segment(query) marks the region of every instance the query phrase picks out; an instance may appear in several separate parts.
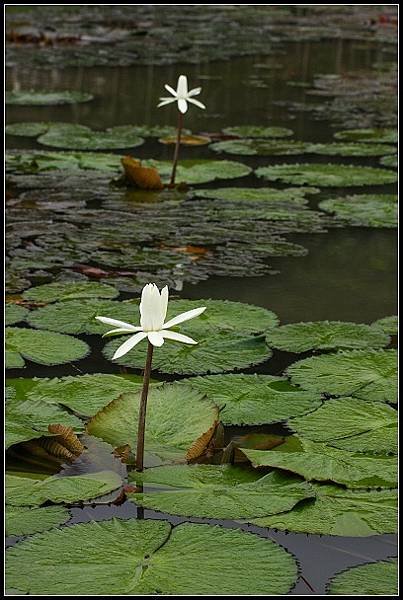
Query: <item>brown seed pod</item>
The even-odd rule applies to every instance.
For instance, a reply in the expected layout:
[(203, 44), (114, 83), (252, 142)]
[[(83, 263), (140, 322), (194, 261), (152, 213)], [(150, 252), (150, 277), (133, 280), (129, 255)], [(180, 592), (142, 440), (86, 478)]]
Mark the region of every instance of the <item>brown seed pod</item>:
[(66, 448), (52, 437), (43, 437), (38, 440), (39, 445), (47, 451), (51, 455), (57, 458), (64, 459), (72, 463), (77, 457)]
[(66, 426), (59, 424), (52, 424), (48, 426), (48, 431), (58, 435), (54, 439), (63, 446), (76, 456), (80, 456), (85, 448), (76, 435), (71, 427)]

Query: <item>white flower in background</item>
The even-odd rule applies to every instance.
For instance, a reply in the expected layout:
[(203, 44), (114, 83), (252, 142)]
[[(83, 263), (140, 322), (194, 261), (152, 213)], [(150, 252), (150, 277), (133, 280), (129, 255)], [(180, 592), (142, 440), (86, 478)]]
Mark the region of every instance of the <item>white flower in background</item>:
[(179, 111), (184, 115), (188, 109), (188, 102), (193, 104), (202, 109), (207, 108), (199, 101), (194, 99), (193, 97), (199, 94), (202, 88), (200, 87), (188, 91), (188, 86), (187, 77), (184, 75), (180, 75), (178, 79), (177, 89), (175, 90), (167, 84), (163, 87), (174, 97), (160, 97), (161, 102), (158, 104), (158, 108), (177, 101)]
[(143, 339), (147, 338), (152, 345), (160, 347), (164, 344), (164, 340), (167, 339), (189, 344), (197, 344), (197, 342), (188, 336), (175, 332), (169, 330), (169, 328), (196, 317), (202, 314), (206, 309), (206, 307), (197, 308), (183, 313), (164, 323), (167, 311), (168, 301), (168, 287), (166, 286), (159, 292), (158, 287), (154, 284), (149, 283), (143, 288), (139, 307), (140, 313), (140, 326), (134, 326), (128, 323), (106, 317), (97, 316), (96, 319), (103, 323), (117, 328), (107, 332), (104, 336), (119, 334), (135, 333), (131, 337), (118, 348), (113, 356), (112, 360), (119, 358), (124, 355), (137, 345)]

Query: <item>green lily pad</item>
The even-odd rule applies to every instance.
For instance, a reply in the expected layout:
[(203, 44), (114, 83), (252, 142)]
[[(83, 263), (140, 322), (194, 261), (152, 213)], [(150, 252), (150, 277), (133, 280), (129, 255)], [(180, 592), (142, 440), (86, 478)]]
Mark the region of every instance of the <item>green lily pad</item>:
[[(187, 345), (168, 341), (160, 348), (155, 348), (153, 358), (153, 368), (162, 373), (189, 374), (220, 373), (244, 368), (264, 362), (272, 356), (272, 352), (265, 343), (264, 336), (246, 335), (239, 335), (224, 331), (215, 334), (206, 332), (204, 337), (198, 336), (197, 345)], [(145, 356), (145, 345), (139, 344), (134, 349), (114, 362), (118, 364), (135, 368), (144, 368)], [(112, 340), (105, 345), (103, 352), (105, 357), (110, 360), (122, 342), (122, 338)], [(191, 333), (186, 329), (186, 334)]]
[[(204, 398), (203, 394), (185, 386), (180, 387), (166, 384), (150, 388), (148, 399), (145, 444), (146, 460), (155, 464), (172, 461), (184, 460), (187, 452), (193, 442), (209, 429), (217, 419), (217, 410), (213, 403)], [(87, 426), (88, 433), (104, 440), (116, 447), (128, 444), (134, 449), (136, 442), (139, 405), (141, 391), (134, 393), (125, 393), (112, 402), (94, 416)]]
[(271, 450), (266, 451), (250, 449), (242, 449), (243, 453), (247, 456), (255, 467), (275, 467), (302, 476), (308, 481), (330, 481), (344, 485), (349, 488), (377, 488), (381, 487), (394, 488), (397, 484), (397, 463), (396, 458), (370, 456), (333, 448), (323, 443), (319, 443), (306, 439), (290, 436), (285, 442)]
[(390, 194), (362, 194), (324, 200), (319, 204), (319, 208), (329, 213), (334, 213), (336, 216), (346, 220), (349, 225), (371, 227), (397, 227), (398, 210), (397, 201), (397, 196)]
[(5, 128), (6, 135), (10, 135), (26, 137), (36, 137), (47, 132), (49, 128), (52, 124), (48, 122), (18, 122), (7, 125)]
[(386, 169), (348, 165), (332, 164), (320, 164), (309, 163), (305, 164), (289, 164), (273, 165), (265, 167), (259, 167), (255, 172), (257, 176), (272, 181), (278, 181), (295, 185), (306, 185), (322, 187), (344, 187), (370, 185), (381, 185), (396, 182), (397, 178), (396, 174)]
[[(248, 518), (268, 515), (289, 510), (302, 499), (312, 497), (313, 493), (308, 484), (298, 478), (273, 472), (262, 477), (255, 471), (247, 470), (241, 467), (227, 465), (223, 466), (201, 465), (166, 466), (149, 469), (140, 474), (132, 473), (129, 479), (137, 484), (144, 484), (147, 492), (130, 494), (130, 498), (138, 505), (166, 513), (189, 516), (228, 519)], [(161, 490), (161, 486), (170, 488)]]
[(29, 313), (29, 310), (25, 307), (14, 304), (6, 304), (5, 309), (5, 325), (12, 325), (19, 322), (24, 321), (26, 317)]
[(251, 125), (242, 125), (240, 126), (228, 127), (222, 130), (227, 135), (231, 135), (238, 136), (244, 138), (279, 138), (288, 137), (293, 135), (293, 131), (287, 128), (279, 127), (266, 127)]
[[(246, 176), (253, 172), (251, 168), (241, 163), (235, 161), (198, 159), (198, 160), (185, 159), (179, 161), (176, 173), (176, 183), (184, 182), (190, 185), (206, 183), (218, 179), (232, 179)], [(157, 169), (164, 183), (168, 183), (170, 179), (172, 168), (172, 161), (161, 161), (149, 159), (142, 162), (142, 166), (153, 167)]]
[(120, 475), (112, 471), (101, 471), (77, 476), (62, 476), (56, 475), (42, 479), (38, 479), (11, 474), (6, 474), (6, 503), (15, 506), (39, 506), (49, 501), (56, 504), (63, 503), (69, 503), (92, 499), (110, 492), (120, 487), (122, 482)]
[(38, 398), (22, 398), (15, 397), (7, 400), (5, 413), (6, 447), (7, 448), (15, 444), (44, 436), (49, 436), (48, 425), (53, 424), (60, 424), (73, 427), (75, 431), (83, 431), (84, 427), (82, 422), (75, 416), (69, 413), (56, 404), (52, 404)]
[(398, 335), (398, 318), (397, 314), (392, 316), (384, 317), (372, 323), (372, 326), (382, 330), (385, 333), (389, 335)]
[(303, 205), (309, 201), (304, 197), (308, 194), (315, 194), (321, 191), (317, 188), (288, 188), (281, 190), (274, 188), (256, 188), (228, 187), (217, 189), (197, 189), (192, 192), (192, 197), (229, 201), (239, 201), (244, 202), (248, 201), (255, 202), (291, 202)]
[(317, 495), (315, 500), (310, 500), (298, 504), (291, 511), (252, 520), (256, 525), (294, 532), (353, 537), (366, 537), (386, 533), (395, 533), (397, 524), (397, 495), (395, 490), (366, 491), (360, 490), (346, 490), (338, 486), (330, 485), (313, 484)]
[[(31, 380), (33, 387), (24, 394), (30, 405), (37, 401), (64, 406), (80, 415), (88, 417), (93, 415), (124, 393), (131, 392), (136, 393), (142, 386), (142, 377), (131, 375), (124, 376), (107, 374), (87, 374), (83, 375), (49, 379), (37, 379)], [(19, 379), (9, 379), (6, 384), (19, 386)]]
[(382, 561), (368, 563), (352, 567), (336, 574), (328, 583), (327, 588), (327, 593), (331, 595), (340, 595), (349, 596), (353, 595), (368, 596), (382, 595), (385, 596), (398, 596), (398, 568), (397, 559), (389, 559)]
[(391, 155), (383, 156), (379, 161), (382, 166), (393, 168), (397, 168), (398, 166), (398, 158), (397, 154), (393, 154), (395, 155)]
[(25, 366), (23, 358), (39, 364), (48, 365), (62, 364), (79, 360), (85, 357), (90, 351), (89, 346), (84, 342), (70, 336), (48, 331), (39, 331), (14, 327), (6, 327), (6, 368), (16, 368)]
[(344, 143), (314, 143), (307, 145), (306, 153), (331, 156), (360, 157), (365, 157), (382, 156), (386, 154), (393, 154), (397, 151), (394, 146), (389, 146), (381, 144), (353, 143), (344, 142)]
[(26, 91), (10, 91), (6, 92), (6, 104), (29, 106), (46, 106), (64, 104), (72, 104), (86, 102), (92, 100), (94, 96), (90, 93), (75, 91), (66, 91), (52, 92), (28, 90)]
[(377, 348), (389, 345), (390, 337), (368, 325), (362, 324), (332, 321), (319, 321), (317, 322), (308, 322), (294, 323), (278, 327), (269, 332), (267, 336), (267, 342), (269, 346), (285, 351), (297, 353), (312, 350), (329, 350), (337, 348), (344, 348), (351, 349), (372, 347)]
[(73, 300), (85, 298), (114, 298), (120, 294), (113, 286), (95, 282), (79, 282), (67, 282), (69, 283), (56, 282), (34, 287), (27, 290), (23, 293), (23, 299), (35, 302), (44, 302), (48, 303), (58, 301)]
[(66, 508), (57, 506), (42, 508), (6, 506), (6, 536), (23, 536), (46, 531), (52, 528), (65, 523), (70, 519), (70, 513)]
[[(250, 138), (241, 138), (243, 139), (226, 140), (214, 143), (209, 148), (219, 153), (224, 152), (229, 154), (270, 156), (271, 155), (293, 155), (306, 153), (310, 145), (300, 141), (283, 141), (262, 139)], [(378, 156), (385, 153), (381, 152)]]
[(382, 143), (397, 143), (398, 138), (396, 129), (379, 128), (379, 129), (364, 128), (362, 129), (352, 129), (340, 131), (334, 134), (335, 139), (351, 142), (359, 142)]
[(202, 524), (184, 523), (173, 528), (167, 521), (127, 519), (123, 520), (114, 519), (107, 521), (84, 523), (40, 534), (9, 549), (7, 553), (7, 587), (19, 587), (31, 594), (64, 595), (67, 588), (70, 594), (85, 595), (208, 595), (213, 594), (244, 595), (287, 594), (297, 578), (297, 566), (293, 557), (285, 550), (274, 542), (249, 533)]
[(297, 415), (302, 415), (320, 406), (321, 402), (320, 394), (314, 394), (302, 391), (291, 385), (284, 378), (265, 375), (228, 374), (189, 378), (177, 383), (176, 385), (188, 385), (202, 392), (220, 408), (220, 420), (227, 425), (254, 425), (276, 423)]
[(397, 403), (397, 356), (395, 350), (374, 350), (361, 350), (343, 351), (336, 354), (318, 356), (305, 359), (297, 362), (290, 366), (287, 371), (293, 383), (308, 391), (326, 393), (333, 395), (351, 395), (368, 400)]
[(57, 148), (63, 148), (75, 150), (88, 150), (119, 149), (135, 147), (142, 145), (145, 141), (129, 126), (126, 128), (118, 127), (116, 131), (112, 128), (105, 131), (95, 131), (87, 127), (83, 130), (83, 126), (72, 124), (68, 127), (67, 126), (59, 127), (55, 124), (49, 128), (47, 132), (41, 135), (37, 140), (40, 144)]
[(16, 170), (29, 173), (35, 173), (44, 171), (63, 170), (97, 170), (117, 174), (121, 172), (121, 156), (117, 154), (113, 154), (88, 152), (65, 152), (61, 151), (45, 152), (35, 151), (25, 152), (17, 153), (6, 153), (6, 164)]
[(341, 449), (349, 450), (353, 452), (384, 453), (397, 453), (397, 413), (391, 406), (378, 402), (370, 402), (363, 400), (351, 398), (341, 398), (327, 401), (315, 411), (307, 415), (294, 418), (288, 421), (288, 426), (298, 434), (311, 440), (323, 442)]

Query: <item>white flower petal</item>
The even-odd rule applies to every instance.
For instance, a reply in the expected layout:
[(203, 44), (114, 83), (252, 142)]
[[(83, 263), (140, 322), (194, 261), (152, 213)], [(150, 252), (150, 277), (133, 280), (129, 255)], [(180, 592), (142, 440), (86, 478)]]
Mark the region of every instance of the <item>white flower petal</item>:
[(141, 330), (141, 327), (131, 325), (131, 324), (118, 320), (110, 318), (98, 316), (94, 318), (107, 325), (115, 326), (117, 327), (126, 329), (128, 331), (137, 331)]
[(176, 98), (160, 98), (161, 101), (160, 102), (157, 106), (157, 107), (161, 107), (171, 103), (176, 102)]
[[(102, 337), (109, 337), (117, 335), (127, 334), (131, 334), (134, 332), (131, 330), (129, 330), (125, 328), (117, 328), (104, 333)], [(135, 329), (138, 331), (141, 331), (141, 328), (139, 327)]]
[(188, 336), (176, 332), (168, 331), (163, 331), (162, 334), (164, 338), (175, 341), (181, 342), (186, 344), (190, 344), (194, 345), (199, 343)]
[(201, 307), (199, 308), (193, 309), (180, 314), (167, 322), (163, 326), (164, 330), (181, 323), (196, 317), (200, 315), (205, 311), (207, 307)]
[(164, 86), (166, 90), (170, 93), (175, 97), (177, 96), (177, 92), (172, 87), (167, 84), (164, 85)]
[(188, 98), (188, 102), (189, 102), (199, 107), (199, 108), (204, 109), (207, 107), (199, 101), (194, 99), (195, 98)]
[(161, 325), (160, 329), (162, 329), (166, 316), (167, 312), (168, 302), (169, 295), (168, 286), (165, 286), (161, 291), (160, 298), (161, 296)]
[(161, 347), (164, 343), (164, 338), (161, 332), (159, 331), (151, 331), (153, 332), (148, 332), (148, 339), (150, 343), (154, 346)]
[(183, 98), (187, 96), (188, 92), (188, 88), (187, 77), (184, 75), (180, 75), (178, 79), (176, 94), (179, 97)]
[(177, 102), (178, 102), (178, 108), (181, 113), (184, 114), (186, 113), (188, 109), (188, 105), (186, 100), (182, 98), (179, 98)]
[(138, 332), (123, 343), (116, 351), (112, 359), (113, 360), (117, 359), (121, 357), (127, 353), (138, 344), (142, 340), (147, 337), (147, 333), (143, 332)]
[(188, 92), (187, 97), (189, 98), (196, 95), (200, 94), (202, 88), (200, 87), (192, 89)]

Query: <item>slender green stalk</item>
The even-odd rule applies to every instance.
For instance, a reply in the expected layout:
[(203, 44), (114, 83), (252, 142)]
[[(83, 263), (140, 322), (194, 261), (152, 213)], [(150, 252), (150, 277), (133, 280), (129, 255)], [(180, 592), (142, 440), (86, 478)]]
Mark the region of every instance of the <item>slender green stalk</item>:
[(176, 170), (178, 161), (179, 151), (182, 131), (183, 125), (183, 114), (178, 110), (179, 117), (178, 115), (177, 137), (174, 154), (172, 171), (171, 176), (170, 185), (174, 185), (175, 183)]
[(137, 440), (136, 463), (136, 471), (143, 471), (144, 455), (144, 443), (145, 431), (146, 417), (147, 401), (150, 378), (153, 353), (153, 345), (148, 341), (147, 357), (144, 372), (139, 415)]

